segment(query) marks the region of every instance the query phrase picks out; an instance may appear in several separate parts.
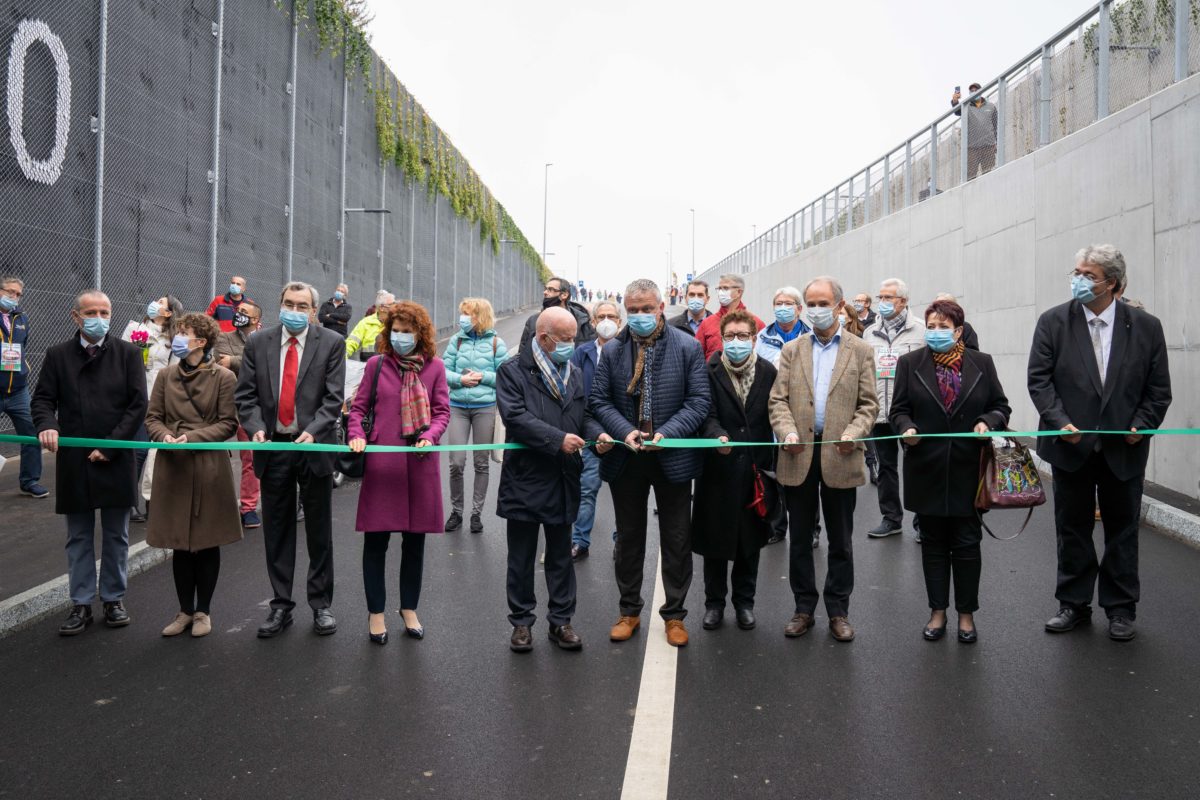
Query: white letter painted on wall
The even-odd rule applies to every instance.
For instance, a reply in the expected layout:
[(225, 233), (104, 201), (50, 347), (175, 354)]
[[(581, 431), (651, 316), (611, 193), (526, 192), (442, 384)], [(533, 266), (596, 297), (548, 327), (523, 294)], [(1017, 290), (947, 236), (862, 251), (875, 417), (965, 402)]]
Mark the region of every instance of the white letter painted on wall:
[[(45, 23), (39, 20), (23, 20), (18, 26), (12, 40), (8, 63), (7, 84), (7, 112), (11, 142), (21, 169), (28, 179), (47, 184), (54, 184), (60, 176), (65, 159), (69, 133), (71, 90), (68, 55), (62, 42)], [(54, 60), (57, 80), (54, 145), (47, 159), (38, 161), (29, 154), (23, 131), (25, 64), (27, 51), (32, 44), (39, 41), (47, 46)]]

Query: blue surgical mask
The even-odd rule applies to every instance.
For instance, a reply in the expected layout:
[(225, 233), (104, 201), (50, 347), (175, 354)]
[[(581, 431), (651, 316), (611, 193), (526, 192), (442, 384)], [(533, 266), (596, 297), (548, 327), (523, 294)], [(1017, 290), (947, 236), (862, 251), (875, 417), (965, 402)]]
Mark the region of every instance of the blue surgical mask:
[(569, 362), (574, 352), (575, 347), (573, 342), (555, 342), (555, 349), (551, 355), (552, 360), (559, 365), (565, 364)]
[(796, 309), (795, 305), (781, 304), (774, 307), (774, 312), (775, 318), (779, 323), (786, 324), (794, 322), (796, 318)]
[(893, 302), (887, 301), (881, 301), (878, 307), (880, 314), (885, 318), (891, 318), (895, 312), (895, 306)]
[(82, 319), (82, 330), (87, 337), (93, 340), (98, 340), (107, 335), (110, 325), (110, 320), (106, 318), (96, 317), (87, 317)]
[(1084, 304), (1092, 302), (1099, 296), (1096, 292), (1096, 284), (1088, 277), (1084, 275), (1074, 275), (1071, 280), (1071, 289), (1073, 297), (1080, 302)]
[(177, 334), (172, 338), (171, 350), (172, 354), (177, 358), (181, 360), (185, 359), (191, 351), (189, 347), (190, 337), (184, 334)]
[(925, 333), (925, 340), (926, 344), (933, 352), (940, 353), (945, 353), (949, 351), (954, 347), (955, 343), (954, 335), (952, 330), (942, 329), (927, 329)]
[(654, 332), (657, 325), (657, 316), (652, 313), (635, 313), (628, 316), (627, 325), (633, 333), (639, 336), (647, 336)]
[(738, 364), (745, 360), (750, 354), (753, 348), (753, 343), (750, 341), (742, 341), (734, 338), (734, 340), (723, 343), (723, 352), (731, 363)]
[(231, 283), (229, 287), (229, 294), (234, 295), (240, 295), (242, 292), (242, 288), (235, 283)]
[(400, 356), (406, 356), (414, 351), (416, 344), (415, 334), (408, 332), (391, 332), (389, 340), (393, 350)]
[(339, 291), (335, 291), (333, 296), (335, 300), (340, 301), (344, 300), (345, 296), (342, 291), (338, 290)]
[(155, 301), (151, 301), (146, 308), (146, 317), (152, 320), (158, 317), (160, 313), (160, 305)]
[(470, 334), (474, 329), (474, 323), (472, 319), (469, 315), (464, 314), (459, 316), (459, 327), (464, 334)]
[(705, 307), (705, 302), (702, 298), (694, 297), (688, 299), (687, 304), (688, 309), (694, 314), (700, 313)]
[(829, 307), (811, 306), (806, 311), (807, 317), (811, 327), (815, 330), (827, 330), (833, 326), (834, 322), (833, 310)]
[(0, 295), (0, 308), (5, 312), (12, 312), (17, 308), (18, 304), (17, 300), (7, 295)]
[(309, 323), (309, 316), (304, 312), (281, 309), (280, 314), (280, 320), (283, 326), (291, 333), (298, 333), (306, 328)]

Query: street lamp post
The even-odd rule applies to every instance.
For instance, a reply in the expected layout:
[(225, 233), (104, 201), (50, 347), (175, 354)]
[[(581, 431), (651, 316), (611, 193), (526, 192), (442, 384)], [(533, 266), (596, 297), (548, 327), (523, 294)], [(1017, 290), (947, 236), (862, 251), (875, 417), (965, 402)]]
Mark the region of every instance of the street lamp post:
[(691, 237), (691, 273), (694, 278), (695, 276), (695, 208), (690, 209), (692, 226)]
[(544, 172), (544, 204), (543, 227), (543, 239), (542, 258), (544, 262), (547, 255), (547, 233), (548, 211), (548, 174), (549, 168), (554, 164), (546, 162)]
[(581, 254), (582, 244), (577, 244), (577, 256), (576, 279), (576, 287), (578, 288), (580, 283), (581, 275), (580, 270)]

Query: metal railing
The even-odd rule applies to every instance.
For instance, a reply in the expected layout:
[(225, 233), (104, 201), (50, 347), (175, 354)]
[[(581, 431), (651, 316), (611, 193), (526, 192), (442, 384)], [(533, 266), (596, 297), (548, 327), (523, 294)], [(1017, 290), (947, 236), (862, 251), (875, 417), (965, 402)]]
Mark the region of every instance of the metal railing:
[[(880, 156), (696, 277), (713, 283), (719, 274), (747, 273), (924, 201), (1079, 130), (1155, 92), (1200, 71), (1200, 0), (1105, 0), (1095, 5), (975, 92), (964, 92), (961, 101)], [(986, 141), (989, 112), (977, 114), (989, 103), (995, 112), (994, 145)], [(984, 145), (972, 145), (972, 136)]]

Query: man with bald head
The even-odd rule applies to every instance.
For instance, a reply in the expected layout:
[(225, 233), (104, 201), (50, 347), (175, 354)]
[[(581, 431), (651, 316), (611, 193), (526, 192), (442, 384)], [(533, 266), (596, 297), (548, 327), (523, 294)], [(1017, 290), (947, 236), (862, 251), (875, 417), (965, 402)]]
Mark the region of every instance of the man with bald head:
[(69, 587), (72, 610), (58, 631), (62, 635), (80, 634), (93, 622), (92, 603), (97, 591), (94, 539), (96, 509), (100, 510), (102, 545), (99, 590), (107, 626), (122, 627), (131, 621), (123, 605), (127, 582), (128, 528), (130, 509), (136, 502), (136, 469), (133, 449), (67, 447), (59, 451), (59, 437), (120, 440), (136, 439), (147, 409), (147, 388), (141, 352), (137, 346), (108, 335), (112, 309), (110, 299), (100, 290), (88, 290), (77, 297), (70, 316), (76, 328), (68, 340), (47, 350), (32, 402), (32, 413), (42, 448), (56, 453), (56, 513), (66, 516)]
[(496, 385), (498, 410), (506, 429), (506, 442), (523, 444), (527, 448), (508, 452), (503, 463), (498, 494), (498, 516), (507, 519), (508, 562), (507, 593), (513, 630), (509, 647), (515, 652), (527, 652), (533, 648), (531, 628), (535, 620), (536, 601), (534, 583), (539, 527), (545, 529), (545, 576), (548, 590), (547, 613), (550, 640), (564, 650), (579, 650), (583, 644), (570, 625), (576, 603), (576, 584), (571, 552), (571, 530), (580, 505), (584, 421), (586, 406), (582, 375), (570, 365), (578, 326), (574, 314), (562, 307), (549, 307), (539, 314), (530, 344), (498, 369)]

